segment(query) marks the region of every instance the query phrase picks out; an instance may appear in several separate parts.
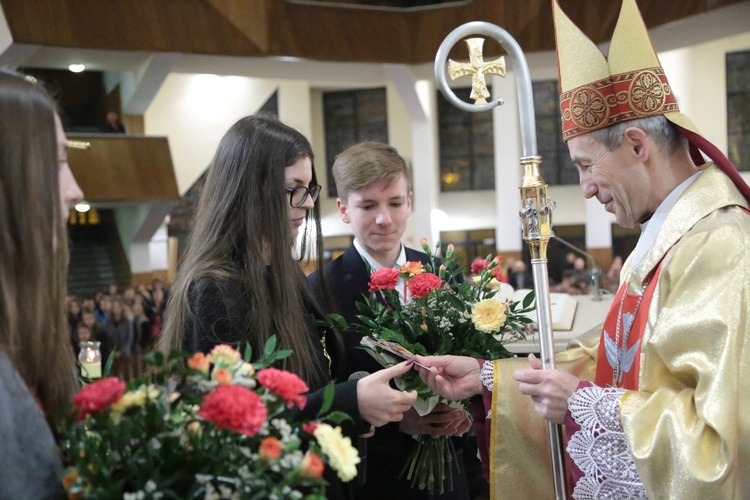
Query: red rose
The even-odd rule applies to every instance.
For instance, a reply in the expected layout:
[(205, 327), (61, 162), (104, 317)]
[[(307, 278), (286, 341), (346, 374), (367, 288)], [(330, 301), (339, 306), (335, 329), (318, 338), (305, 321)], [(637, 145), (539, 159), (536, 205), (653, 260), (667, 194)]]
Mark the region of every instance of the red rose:
[(370, 275), (369, 290), (370, 293), (381, 290), (395, 290), (399, 277), (400, 270), (393, 268), (386, 268), (384, 267)]
[(238, 385), (221, 385), (206, 396), (197, 413), (207, 421), (212, 422), (219, 428), (228, 429), (251, 437), (257, 434), (267, 417), (267, 409), (258, 394), (251, 390)]
[(313, 452), (309, 452), (303, 459), (301, 466), (301, 473), (307, 477), (316, 479), (322, 477), (325, 467), (323, 461)]
[(259, 448), (259, 452), (263, 460), (270, 461), (278, 459), (281, 454), (283, 450), (283, 447), (280, 440), (277, 437), (270, 436), (263, 439), (260, 444)]
[(481, 272), (489, 267), (489, 262), (484, 259), (478, 259), (471, 264), (471, 274), (479, 275)]
[(436, 275), (432, 273), (422, 273), (411, 279), (408, 284), (408, 288), (413, 298), (419, 299), (424, 297), (434, 290), (439, 289), (442, 285), (442, 280)]
[(123, 395), (126, 388), (126, 383), (114, 377), (107, 377), (87, 385), (80, 390), (72, 399), (74, 407), (73, 412), (78, 412), (77, 421), (82, 421), (88, 414), (97, 413), (107, 408), (119, 400)]
[(318, 422), (307, 422), (302, 424), (302, 427), (304, 431), (310, 434), (313, 434), (315, 430), (318, 426)]
[(300, 409), (304, 409), (306, 402), (306, 398), (302, 395), (310, 390), (307, 384), (296, 375), (290, 372), (272, 368), (268, 368), (258, 372), (257, 378), (259, 383), (274, 393), (282, 397), (286, 403), (288, 408), (292, 408), (296, 404)]

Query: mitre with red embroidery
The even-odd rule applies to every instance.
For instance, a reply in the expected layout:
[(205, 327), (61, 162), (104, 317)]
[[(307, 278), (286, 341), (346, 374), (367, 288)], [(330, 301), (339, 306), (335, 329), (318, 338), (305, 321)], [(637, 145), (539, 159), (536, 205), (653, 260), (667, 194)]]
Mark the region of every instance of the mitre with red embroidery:
[(703, 152), (727, 174), (750, 201), (750, 189), (724, 154), (702, 136), (689, 118), (680, 112), (677, 102), (653, 46), (635, 0), (624, 0), (611, 41), (608, 58), (598, 48), (564, 13), (556, 0), (552, 0), (556, 39), (563, 134), (565, 140), (625, 121), (660, 115), (664, 115), (690, 142), (691, 154), (697, 166), (706, 163), (699, 151)]

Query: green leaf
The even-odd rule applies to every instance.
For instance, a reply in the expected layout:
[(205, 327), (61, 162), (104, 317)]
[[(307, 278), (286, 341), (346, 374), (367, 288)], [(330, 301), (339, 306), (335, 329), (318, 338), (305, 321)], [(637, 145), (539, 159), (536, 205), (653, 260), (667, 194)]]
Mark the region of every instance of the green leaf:
[(243, 358), (244, 362), (248, 363), (251, 361), (252, 357), (252, 347), (249, 342), (245, 344), (244, 352), (244, 356)]
[(324, 420), (335, 424), (339, 425), (344, 422), (349, 421), (353, 421), (352, 417), (345, 413), (341, 411), (333, 411), (324, 416)]
[(529, 308), (533, 302), (535, 298), (535, 293), (536, 292), (532, 291), (531, 292), (527, 294), (524, 298), (522, 305), (524, 309)]
[(287, 349), (283, 349), (285, 350), (280, 350), (275, 353), (274, 356), (275, 360), (280, 360), (289, 357), (293, 352), (293, 350)]
[(347, 327), (347, 323), (345, 319), (342, 315), (333, 313), (332, 313), (328, 315), (328, 318), (338, 326), (341, 330), (345, 330)]
[(324, 390), (323, 401), (320, 409), (318, 413), (319, 419), (323, 415), (329, 412), (333, 402), (335, 394), (335, 386), (333, 382), (329, 382)]
[[(113, 349), (108, 358), (102, 374), (104, 378), (110, 375), (115, 356), (116, 349)], [(156, 359), (158, 359), (158, 366), (164, 365), (163, 364), (164, 357), (162, 352), (156, 352)]]
[(266, 343), (264, 347), (264, 352), (263, 357), (270, 357), (276, 348), (277, 342), (276, 336), (274, 335), (269, 338)]

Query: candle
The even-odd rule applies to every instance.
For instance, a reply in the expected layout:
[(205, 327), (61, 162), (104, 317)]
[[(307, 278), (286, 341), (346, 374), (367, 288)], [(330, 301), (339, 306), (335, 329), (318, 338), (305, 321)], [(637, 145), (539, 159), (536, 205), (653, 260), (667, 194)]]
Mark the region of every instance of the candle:
[(78, 358), (80, 365), (81, 375), (86, 378), (91, 379), (96, 379), (101, 378), (102, 374), (101, 365), (101, 359), (100, 342), (90, 341), (80, 341), (80, 350)]

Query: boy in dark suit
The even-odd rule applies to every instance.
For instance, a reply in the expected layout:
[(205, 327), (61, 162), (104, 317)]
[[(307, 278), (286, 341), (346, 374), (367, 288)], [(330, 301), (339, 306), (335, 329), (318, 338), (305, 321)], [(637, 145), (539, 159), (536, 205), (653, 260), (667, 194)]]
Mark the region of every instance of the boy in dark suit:
[[(409, 167), (395, 149), (386, 144), (366, 142), (349, 148), (336, 157), (333, 170), (338, 195), (337, 204), (343, 221), (351, 225), (356, 238), (343, 254), (325, 266), (324, 271), (333, 301), (332, 308), (350, 324), (358, 321), (356, 304), (368, 294), (369, 274), (366, 261), (374, 271), (383, 267), (399, 266), (408, 261), (429, 262), (427, 254), (404, 246), (401, 242), (411, 210), (412, 193)], [(354, 486), (356, 499), (403, 498), (416, 499), (434, 497), (411, 486), (410, 481), (400, 478), (400, 473), (416, 441), (412, 436), (422, 434), (458, 436), (468, 431), (471, 425), (470, 417), (463, 409), (455, 409), (442, 405), (429, 414), (421, 417), (412, 409), (405, 413), (402, 422), (381, 426), (367, 442), (365, 483)], [(361, 371), (372, 373), (383, 368), (366, 351), (358, 348), (363, 334), (348, 330), (343, 334), (347, 352), (347, 374)], [(469, 498), (467, 475), (458, 451), (462, 475), (454, 475), (454, 490), (438, 498), (464, 499)], [(317, 291), (322, 295), (319, 277), (315, 273), (309, 277)], [(396, 288), (405, 301), (403, 281)], [(476, 454), (476, 447), (465, 452)]]

